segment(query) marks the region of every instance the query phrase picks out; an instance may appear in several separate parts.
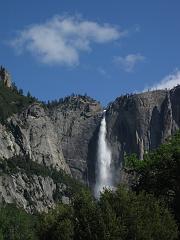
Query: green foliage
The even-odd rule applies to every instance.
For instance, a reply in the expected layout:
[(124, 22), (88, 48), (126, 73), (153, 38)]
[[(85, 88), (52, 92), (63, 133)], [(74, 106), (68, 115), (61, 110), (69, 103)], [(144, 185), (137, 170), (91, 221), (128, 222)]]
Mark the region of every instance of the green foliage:
[(76, 195), (72, 203), (72, 204), (74, 211), (74, 235), (73, 239), (76, 240), (81, 240), (86, 239), (88, 240), (93, 239), (95, 240), (102, 239), (101, 233), (102, 225), (101, 226), (102, 221), (101, 217), (100, 212), (96, 203), (91, 195), (88, 191), (82, 191), (81, 193)]
[(17, 209), (14, 205), (7, 205), (5, 206), (0, 206), (0, 240), (36, 240), (37, 238), (35, 232), (35, 227), (36, 219), (35, 217), (31, 215), (26, 213), (25, 211), (21, 209)]
[(166, 203), (174, 212), (178, 221), (180, 222), (180, 179), (179, 175), (180, 171), (180, 132), (179, 132), (164, 144), (160, 146), (157, 150), (145, 155), (143, 161), (138, 160), (133, 154), (128, 160), (129, 173), (131, 173), (135, 176), (132, 187), (138, 192), (143, 190), (147, 192), (152, 193), (157, 197), (163, 199)]
[(0, 122), (5, 123), (7, 118), (13, 114), (16, 113), (21, 112), (23, 108), (27, 107), (27, 106), (35, 101), (37, 101), (38, 100), (30, 96), (25, 97), (24, 95), (23, 97), (23, 92), (21, 88), (19, 91), (15, 85), (11, 88), (9, 88), (3, 85), (3, 84), (0, 80)]
[(58, 239), (71, 240), (69, 239), (78, 240), (126, 240), (134, 239), (143, 240), (170, 240), (177, 239), (177, 226), (172, 216), (164, 206), (151, 195), (143, 193), (137, 195), (133, 192), (120, 187), (119, 187), (116, 192), (106, 190), (101, 196), (99, 201), (95, 201), (88, 191), (83, 191), (79, 194), (76, 195), (70, 205), (64, 205), (60, 204), (57, 208), (42, 216), (39, 226), (39, 233), (40, 239), (51, 239), (55, 240)]
[[(37, 225), (33, 224), (34, 217), (30, 216), (21, 209), (17, 209), (13, 206), (4, 207), (0, 208), (0, 239), (7, 240), (21, 239), (58, 240), (114, 240), (128, 240), (132, 239), (145, 240), (170, 240), (177, 239), (177, 226), (172, 216), (162, 203), (156, 199), (150, 194), (146, 194), (142, 192), (138, 194), (129, 190), (129, 191), (119, 186), (116, 191), (107, 190), (103, 193), (98, 201), (94, 199), (87, 189), (81, 188), (76, 192), (71, 195), (71, 202), (67, 204), (58, 203), (56, 207), (48, 212), (41, 215), (37, 218)], [(2, 174), (6, 173), (10, 174), (23, 171), (27, 174), (39, 174), (45, 176), (47, 175), (53, 178), (54, 174), (54, 181), (62, 181), (63, 177), (50, 169), (46, 169), (27, 159), (18, 159), (18, 157), (13, 159), (1, 161), (1, 166)]]
[(152, 195), (146, 194), (144, 192), (137, 194), (131, 191), (128, 191), (121, 187), (119, 187), (116, 192), (114, 192), (107, 190), (102, 195), (99, 203), (103, 214), (103, 219), (105, 220), (106, 230), (106, 239), (136, 239), (149, 240), (153, 239), (164, 240), (177, 239), (177, 228), (176, 224), (168, 210), (162, 206), (160, 202), (155, 199)]
[(39, 239), (46, 240), (68, 240), (72, 239), (74, 231), (73, 226), (73, 210), (71, 206), (62, 204), (59, 204), (54, 210), (50, 210), (48, 214), (44, 214), (40, 217), (38, 227), (38, 233)]

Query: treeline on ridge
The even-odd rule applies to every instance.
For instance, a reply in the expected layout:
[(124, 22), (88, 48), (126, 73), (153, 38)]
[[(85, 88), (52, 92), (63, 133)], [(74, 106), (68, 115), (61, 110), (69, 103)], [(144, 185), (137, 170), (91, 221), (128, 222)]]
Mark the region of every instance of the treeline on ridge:
[(3, 82), (1, 80), (0, 83), (0, 122), (6, 124), (6, 119), (13, 114), (16, 113), (20, 112), (29, 105), (37, 100), (34, 96), (33, 98), (29, 92), (28, 91), (27, 96), (25, 96), (23, 95), (23, 91), (22, 89), (18, 89), (14, 83), (13, 82), (12, 88), (11, 88), (4, 86)]

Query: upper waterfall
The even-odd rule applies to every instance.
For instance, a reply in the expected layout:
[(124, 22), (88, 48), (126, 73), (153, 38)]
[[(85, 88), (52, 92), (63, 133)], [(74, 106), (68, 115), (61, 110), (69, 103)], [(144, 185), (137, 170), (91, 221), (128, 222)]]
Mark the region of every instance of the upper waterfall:
[(106, 112), (104, 109), (103, 117), (101, 121), (100, 130), (99, 129), (98, 144), (97, 160), (96, 169), (96, 182), (94, 192), (95, 197), (99, 197), (101, 190), (102, 192), (104, 188), (108, 188), (112, 187), (112, 181), (111, 162), (111, 151), (107, 143), (106, 134), (107, 136), (106, 121)]

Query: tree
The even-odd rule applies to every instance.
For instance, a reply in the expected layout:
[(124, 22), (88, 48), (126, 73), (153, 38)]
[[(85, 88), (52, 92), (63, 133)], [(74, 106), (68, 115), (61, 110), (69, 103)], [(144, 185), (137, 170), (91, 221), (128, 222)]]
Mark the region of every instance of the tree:
[(99, 203), (102, 211), (105, 227), (106, 237), (105, 239), (113, 240), (118, 239), (127, 240), (131, 239), (146, 240), (168, 240), (177, 239), (177, 226), (172, 216), (166, 208), (162, 205), (160, 201), (156, 200), (152, 195), (142, 192), (137, 195), (136, 193), (126, 189), (119, 187), (115, 192), (107, 190), (102, 194)]
[(75, 230), (74, 240), (85, 240), (83, 239), (90, 240), (94, 240), (103, 239), (101, 236), (101, 217), (100, 212), (94, 199), (90, 193), (91, 192), (85, 191), (87, 190), (83, 190), (77, 195), (76, 195), (72, 203), (74, 211), (74, 232)]
[(64, 240), (100, 240), (128, 240), (132, 239), (145, 240), (172, 240), (177, 239), (177, 226), (173, 217), (163, 204), (153, 196), (144, 192), (137, 194), (136, 193), (121, 187), (118, 187), (116, 191), (106, 190), (101, 196), (99, 201), (94, 200), (88, 191), (83, 191), (75, 196), (70, 205), (61, 204), (53, 210), (41, 217), (39, 232), (40, 239), (45, 240), (55, 240), (59, 239)]
[(59, 204), (54, 210), (50, 210), (47, 214), (43, 214), (40, 218), (38, 230), (38, 233), (39, 239), (46, 240), (69, 240), (73, 239), (73, 233), (74, 233), (72, 217), (73, 219), (73, 211), (72, 207), (64, 204)]
[(25, 211), (21, 209), (17, 209), (14, 205), (7, 205), (5, 206), (1, 206), (0, 209), (0, 239), (7, 240), (33, 240), (37, 239), (35, 233), (35, 218), (30, 215), (28, 215)]
[(127, 159), (128, 172), (135, 176), (134, 180), (132, 183), (132, 188), (138, 192), (143, 191), (143, 190), (150, 193), (154, 194), (158, 198), (163, 199), (168, 206), (172, 209), (179, 223), (180, 223), (180, 179), (179, 175), (180, 169), (180, 131), (176, 134), (164, 144), (162, 145), (156, 150), (144, 155), (144, 160), (140, 161), (135, 155), (131, 156)]
[(23, 90), (21, 89), (18, 90), (19, 95), (23, 96)]
[(32, 98), (32, 96), (30, 92), (28, 90), (27, 95), (28, 98)]

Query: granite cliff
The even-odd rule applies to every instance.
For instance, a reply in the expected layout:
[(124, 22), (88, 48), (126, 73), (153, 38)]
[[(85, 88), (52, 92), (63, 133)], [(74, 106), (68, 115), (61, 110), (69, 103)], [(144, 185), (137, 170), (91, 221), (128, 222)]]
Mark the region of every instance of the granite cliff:
[[(0, 123), (0, 162), (3, 163), (14, 157), (21, 158), (23, 157), (48, 169), (55, 169), (59, 171), (63, 170), (69, 176), (89, 185), (88, 172), (91, 166), (89, 155), (90, 150), (89, 145), (94, 134), (97, 130), (101, 117), (102, 108), (98, 102), (87, 96), (72, 96), (64, 99), (55, 104), (46, 104), (35, 101), (25, 106), (22, 110), (11, 115), (6, 120)], [(54, 206), (56, 201), (63, 201), (69, 195), (62, 190), (61, 181), (55, 183), (52, 176), (44, 176), (40, 173), (31, 173), (29, 176), (25, 171), (6, 172), (0, 167), (0, 201), (10, 203), (14, 202), (25, 209), (30, 212), (39, 211), (45, 211)], [(68, 184), (63, 183), (63, 189), (69, 188)], [(56, 191), (60, 197), (55, 199)], [(14, 101), (8, 104), (16, 104)], [(0, 93), (0, 98), (4, 95)], [(20, 103), (18, 99), (17, 105)], [(10, 88), (8, 91), (12, 91)]]
[(117, 181), (119, 181), (119, 177), (124, 182), (124, 174), (119, 170), (123, 168), (124, 156), (127, 154), (136, 153), (141, 160), (145, 152), (152, 150), (156, 148), (180, 128), (180, 85), (171, 90), (163, 90), (151, 91), (143, 93), (123, 96), (118, 98), (108, 107), (106, 119), (107, 121), (108, 136), (107, 136), (112, 152), (112, 156), (114, 167), (117, 177)]
[[(27, 158), (32, 162), (42, 166), (47, 169), (63, 170), (67, 175), (84, 183), (93, 188), (95, 181), (96, 158), (98, 134), (102, 113), (102, 107), (98, 102), (87, 96), (75, 96), (73, 95), (53, 104), (44, 104), (35, 100), (26, 102), (22, 107), (22, 99), (18, 99), (17, 103), (13, 100), (8, 103), (9, 105), (21, 106), (21, 110), (8, 113), (6, 120), (0, 122), (0, 158), (2, 163), (14, 158)], [(170, 90), (161, 90), (131, 95), (126, 95), (118, 98), (108, 106), (106, 114), (107, 128), (108, 135), (107, 137), (112, 153), (113, 166), (115, 174), (115, 182), (124, 181), (125, 176), (122, 170), (124, 162), (124, 155), (132, 153), (137, 153), (139, 158), (143, 158), (144, 153), (155, 148), (165, 141), (171, 134), (175, 133), (180, 126), (180, 86)], [(49, 207), (53, 207), (57, 201), (68, 198), (68, 194), (63, 190), (69, 187), (60, 181), (55, 181), (52, 176), (45, 175), (35, 172), (28, 174), (25, 170), (10, 171), (6, 171), (0, 166), (0, 202), (14, 202), (23, 207), (29, 212), (40, 211), (46, 211)], [(7, 94), (11, 94), (12, 88), (10, 87)], [(3, 95), (0, 90), (0, 98), (3, 99)], [(5, 89), (10, 86), (5, 85)]]

